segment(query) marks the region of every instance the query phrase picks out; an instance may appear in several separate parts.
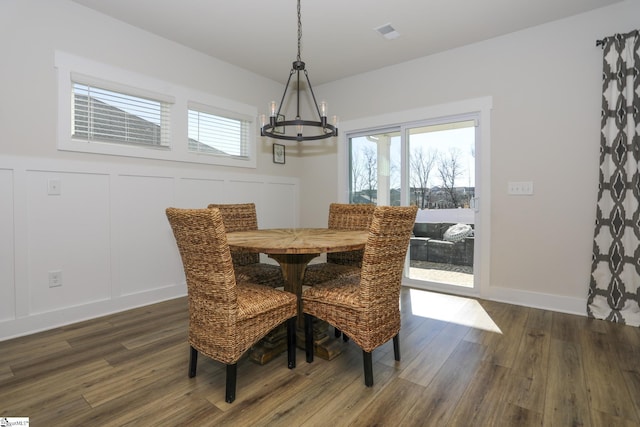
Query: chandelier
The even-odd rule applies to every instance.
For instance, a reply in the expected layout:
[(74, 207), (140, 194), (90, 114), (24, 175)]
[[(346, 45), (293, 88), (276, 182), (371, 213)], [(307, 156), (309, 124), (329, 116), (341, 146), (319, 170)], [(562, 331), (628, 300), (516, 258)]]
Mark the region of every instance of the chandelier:
[[(323, 100), (318, 107), (305, 65), (301, 58), (301, 42), (302, 36), (300, 0), (297, 0), (298, 33), (297, 58), (293, 63), (279, 107), (274, 100), (269, 103), (269, 121), (265, 115), (261, 115), (261, 136), (284, 140), (301, 141), (318, 140), (338, 136), (337, 117), (333, 116), (332, 125), (327, 120), (327, 103)], [(300, 75), (303, 71), (310, 92), (319, 121), (301, 119), (300, 114)], [(295, 73), (297, 80), (296, 89), (296, 116), (294, 120), (286, 120), (284, 115), (281, 115), (281, 109), (286, 97), (291, 79)]]

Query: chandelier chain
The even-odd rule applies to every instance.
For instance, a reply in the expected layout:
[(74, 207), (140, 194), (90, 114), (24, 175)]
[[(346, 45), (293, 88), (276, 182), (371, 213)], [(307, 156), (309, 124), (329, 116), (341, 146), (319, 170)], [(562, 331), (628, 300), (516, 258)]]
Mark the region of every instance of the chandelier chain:
[(298, 40), (297, 61), (300, 62), (301, 60), (301, 42), (302, 36), (301, 11), (300, 0), (298, 0), (297, 5), (298, 28)]

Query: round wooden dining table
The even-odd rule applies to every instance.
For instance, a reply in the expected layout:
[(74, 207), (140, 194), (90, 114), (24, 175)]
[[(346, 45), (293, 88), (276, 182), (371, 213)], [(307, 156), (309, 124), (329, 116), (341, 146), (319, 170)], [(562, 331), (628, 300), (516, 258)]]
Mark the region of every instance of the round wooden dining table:
[(305, 268), (309, 262), (322, 253), (352, 251), (364, 248), (369, 232), (362, 230), (340, 230), (324, 228), (282, 228), (280, 229), (262, 229), (227, 233), (227, 240), (231, 250), (264, 253), (279, 263), (282, 269), (285, 281), (285, 290), (296, 294), (300, 301)]
[[(302, 307), (302, 286), (305, 270), (310, 261), (322, 253), (350, 251), (364, 249), (369, 231), (359, 230), (340, 230), (324, 228), (281, 228), (279, 229), (263, 229), (231, 232), (227, 233), (228, 245), (232, 251), (242, 251), (263, 253), (278, 262), (282, 270), (284, 279), (284, 289), (295, 294), (298, 299), (298, 325), (301, 330), (303, 324)], [(332, 358), (333, 350), (326, 348), (318, 353), (319, 357)]]

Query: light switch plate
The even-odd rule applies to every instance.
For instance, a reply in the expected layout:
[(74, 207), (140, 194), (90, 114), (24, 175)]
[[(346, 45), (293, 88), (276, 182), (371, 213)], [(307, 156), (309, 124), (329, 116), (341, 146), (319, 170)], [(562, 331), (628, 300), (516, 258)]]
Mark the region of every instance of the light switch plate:
[(519, 182), (512, 181), (508, 181), (508, 195), (533, 195), (533, 181), (517, 181)]

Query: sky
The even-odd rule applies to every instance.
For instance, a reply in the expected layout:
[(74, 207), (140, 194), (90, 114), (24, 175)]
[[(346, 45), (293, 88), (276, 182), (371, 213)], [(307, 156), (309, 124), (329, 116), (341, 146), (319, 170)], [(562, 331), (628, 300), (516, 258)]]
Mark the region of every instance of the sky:
[[(469, 126), (450, 129), (434, 130), (434, 127), (420, 129), (411, 133), (409, 143), (411, 151), (422, 147), (424, 154), (431, 152), (448, 154), (452, 149), (456, 150), (459, 161), (461, 175), (456, 179), (455, 186), (475, 187), (475, 159), (474, 155), (475, 143), (475, 127)], [(400, 166), (401, 152), (399, 132), (392, 134), (390, 154), (391, 158), (391, 187), (397, 189), (400, 185)], [(356, 148), (366, 146), (375, 148), (375, 143), (368, 141), (366, 137), (352, 138), (352, 142)], [(440, 185), (441, 181), (435, 165), (430, 174), (430, 187)], [(357, 156), (362, 160), (365, 156), (361, 154)]]

